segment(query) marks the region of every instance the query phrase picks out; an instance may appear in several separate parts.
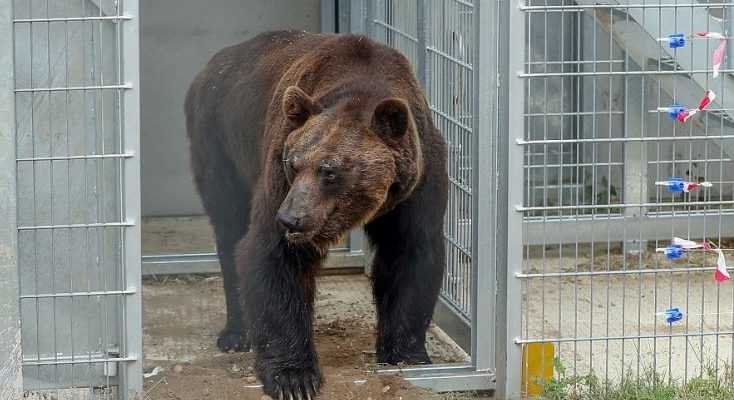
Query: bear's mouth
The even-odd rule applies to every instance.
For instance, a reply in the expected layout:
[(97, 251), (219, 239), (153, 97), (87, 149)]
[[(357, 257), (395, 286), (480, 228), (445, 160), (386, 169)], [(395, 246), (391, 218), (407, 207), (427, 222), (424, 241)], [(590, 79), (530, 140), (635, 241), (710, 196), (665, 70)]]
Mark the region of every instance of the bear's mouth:
[(296, 231), (286, 230), (285, 237), (287, 241), (293, 244), (301, 244), (306, 243), (311, 241), (313, 234), (306, 232), (302, 232)]

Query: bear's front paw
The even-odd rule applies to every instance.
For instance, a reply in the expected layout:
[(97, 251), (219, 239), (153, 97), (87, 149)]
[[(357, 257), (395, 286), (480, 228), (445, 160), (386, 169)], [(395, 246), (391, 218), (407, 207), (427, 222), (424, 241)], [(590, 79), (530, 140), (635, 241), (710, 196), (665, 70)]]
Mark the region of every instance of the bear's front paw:
[(220, 332), (217, 341), (217, 347), (223, 352), (228, 352), (232, 351), (237, 352), (246, 352), (250, 350), (250, 345), (247, 333), (242, 331), (226, 329), (226, 328)]
[(275, 400), (311, 400), (315, 399), (323, 382), (323, 378), (317, 367), (313, 366), (301, 369), (289, 368), (267, 371), (262, 373), (260, 378), (263, 383), (263, 391)]

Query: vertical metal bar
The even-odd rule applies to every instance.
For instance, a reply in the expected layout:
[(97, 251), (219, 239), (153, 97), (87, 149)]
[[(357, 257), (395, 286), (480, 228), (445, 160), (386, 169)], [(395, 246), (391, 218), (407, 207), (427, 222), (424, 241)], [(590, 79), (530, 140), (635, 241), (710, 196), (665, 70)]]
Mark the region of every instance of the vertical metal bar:
[[(521, 272), (523, 256), (522, 235), (523, 215), (513, 210), (514, 206), (523, 203), (523, 185), (510, 185), (509, 175), (515, 176), (523, 170), (523, 150), (514, 139), (523, 138), (524, 130), (524, 81), (516, 75), (524, 69), (526, 48), (525, 43), (525, 15), (514, 2), (508, 0), (501, 2), (499, 41), (500, 61), (499, 114), (497, 141), (498, 192), (497, 201), (498, 218), (497, 231), (497, 265), (496, 274), (498, 284), (496, 322), (496, 368), (497, 384), (496, 397), (503, 398), (520, 398), (521, 348), (514, 341), (521, 333), (521, 322), (519, 316), (522, 310), (521, 285), (515, 274)], [(486, 0), (482, 4), (488, 4), (492, 1)]]
[(124, 162), (124, 180), (123, 184), (125, 217), (127, 221), (134, 222), (134, 225), (124, 229), (123, 236), (124, 249), (123, 260), (125, 271), (125, 284), (128, 289), (136, 289), (134, 294), (125, 296), (124, 316), (125, 340), (127, 357), (135, 357), (136, 360), (125, 364), (121, 376), (122, 400), (135, 399), (142, 395), (142, 304), (141, 281), (141, 236), (140, 217), (141, 213), (140, 170), (140, 125), (139, 16), (139, 0), (125, 0), (122, 7), (123, 15), (131, 18), (123, 23), (122, 30), (123, 50), (121, 64), (125, 81), (132, 87), (124, 92), (123, 114), (122, 123), (124, 123), (124, 150), (136, 155)]
[(0, 399), (18, 400), (22, 398), (21, 336), (19, 310), (19, 273), (17, 260), (16, 185), (16, 150), (14, 52), (13, 2), (5, 1), (0, 4), (0, 37), (6, 38), (0, 43), (0, 221), (4, 221), (0, 226)]
[(324, 32), (332, 33), (336, 32), (336, 0), (320, 0), (320, 15), (321, 31)]
[(366, 24), (368, 24), (366, 12), (366, 0), (350, 0), (350, 32), (357, 34), (366, 34)]
[(426, 19), (425, 9), (426, 7), (426, 0), (414, 0), (416, 5), (416, 17), (417, 37), (418, 41), (416, 50), (417, 54), (417, 77), (424, 89), (427, 83), (426, 80), (427, 75), (426, 66), (426, 38), (427, 34), (426, 30), (428, 26)]
[(472, 280), (473, 284), (472, 327), (472, 358), (477, 370), (494, 369), (495, 334), (490, 312), (495, 309), (495, 293), (496, 271), (501, 264), (497, 263), (495, 256), (496, 251), (495, 246), (502, 246), (495, 238), (495, 229), (497, 222), (497, 175), (493, 173), (496, 160), (497, 149), (494, 142), (497, 136), (497, 66), (496, 19), (497, 3), (493, 1), (486, 1), (474, 5), (474, 61), (472, 74), (474, 79), (473, 152), (472, 206), (474, 211), (472, 222)]

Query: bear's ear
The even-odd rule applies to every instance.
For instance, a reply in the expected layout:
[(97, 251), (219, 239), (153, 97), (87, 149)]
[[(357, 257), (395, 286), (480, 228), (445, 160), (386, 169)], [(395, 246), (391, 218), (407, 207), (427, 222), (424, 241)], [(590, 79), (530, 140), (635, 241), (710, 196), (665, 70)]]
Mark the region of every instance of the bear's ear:
[(296, 86), (290, 86), (285, 91), (283, 96), (282, 105), (283, 111), (287, 117), (294, 125), (299, 126), (305, 123), (310, 116), (317, 114), (322, 111), (320, 105), (301, 89)]
[(396, 139), (401, 137), (407, 132), (410, 115), (409, 109), (407, 104), (404, 100), (396, 98), (388, 98), (380, 102), (376, 107), (371, 122), (371, 126), (374, 131), (383, 136)]

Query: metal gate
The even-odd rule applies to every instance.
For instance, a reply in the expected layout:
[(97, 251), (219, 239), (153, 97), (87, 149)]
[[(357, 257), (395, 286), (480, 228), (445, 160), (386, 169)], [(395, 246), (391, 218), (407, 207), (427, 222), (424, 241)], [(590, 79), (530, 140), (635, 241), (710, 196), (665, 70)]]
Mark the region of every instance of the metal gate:
[(140, 198), (138, 66), (138, 2), (134, 0), (16, 0), (2, 5), (12, 11), (15, 83), (15, 142), (17, 185), (17, 234), (23, 374), (24, 389), (28, 398), (45, 398), (41, 393), (51, 392), (62, 398), (109, 399), (137, 398), (142, 386), (142, 342), (140, 262)]
[(362, 33), (399, 50), (411, 61), (417, 77), (425, 89), (434, 122), (448, 143), (449, 202), (445, 222), (445, 238), (447, 249), (447, 271), (434, 317), (435, 322), (473, 357), (469, 365), (438, 366), (400, 371), (415, 383), (439, 390), (469, 390), (490, 389), (494, 387), (494, 315), (487, 311), (494, 309), (495, 292), (494, 279), (494, 218), (495, 200), (494, 153), (495, 113), (476, 113), (476, 109), (492, 110), (496, 105), (496, 64), (497, 2), (422, 0), (405, 1), (382, 0), (378, 1), (351, 1), (351, 32)]
[[(734, 42), (700, 36), (697, 32), (731, 33), (733, 6), (727, 2), (526, 0), (507, 5), (508, 43), (507, 57), (509, 168), (518, 175), (523, 170), (524, 185), (509, 185), (507, 313), (520, 317), (507, 321), (507, 374), (502, 390), (510, 397), (533, 391), (534, 381), (520, 378), (531, 371), (556, 366), (555, 377), (595, 375), (599, 382), (619, 382), (626, 379), (684, 383), (711, 372), (719, 377), (734, 360), (734, 290), (730, 281), (718, 283), (714, 278), (718, 260), (714, 251), (692, 251), (677, 259), (662, 254), (675, 237), (710, 243), (731, 260), (733, 174), (731, 97), (734, 86), (731, 65), (723, 64), (718, 78), (713, 74), (718, 46), (731, 53)], [(708, 107), (684, 122), (674, 120), (677, 104), (695, 110), (711, 90), (717, 95)], [(521, 355), (537, 344), (552, 346), (555, 361), (544, 358), (539, 367)], [(707, 184), (688, 192), (670, 190), (664, 184), (677, 176), (688, 182)], [(678, 309), (683, 315), (666, 320), (666, 310)], [(686, 43), (670, 41), (680, 32)]]

